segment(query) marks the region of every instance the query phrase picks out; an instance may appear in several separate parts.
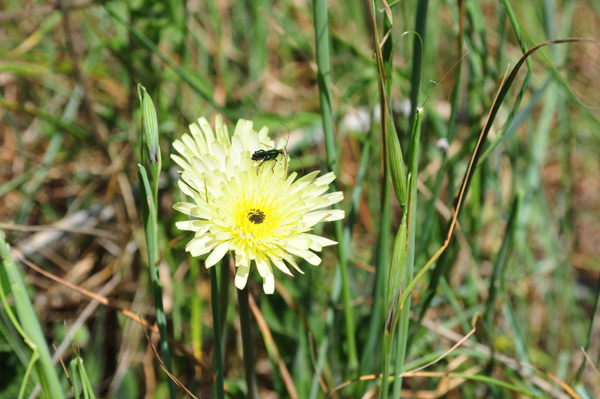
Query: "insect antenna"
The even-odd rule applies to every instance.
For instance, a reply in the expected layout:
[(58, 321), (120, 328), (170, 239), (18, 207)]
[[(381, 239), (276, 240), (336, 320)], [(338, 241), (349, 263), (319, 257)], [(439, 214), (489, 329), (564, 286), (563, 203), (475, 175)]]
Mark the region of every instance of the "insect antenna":
[(288, 134), (285, 147), (284, 145), (283, 147), (283, 151), (285, 152), (286, 157), (289, 155), (293, 156), (301, 163), (302, 169), (302, 175), (304, 172), (304, 167), (300, 157), (297, 156), (293, 154), (289, 154), (287, 150), (287, 146), (289, 145), (290, 134), (290, 130), (288, 126), (282, 122), (279, 122), (287, 129), (288, 133)]

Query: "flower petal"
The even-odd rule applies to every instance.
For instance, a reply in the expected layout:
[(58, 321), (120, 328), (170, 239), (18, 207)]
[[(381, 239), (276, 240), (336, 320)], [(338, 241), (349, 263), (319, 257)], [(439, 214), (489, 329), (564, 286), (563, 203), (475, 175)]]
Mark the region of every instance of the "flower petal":
[(271, 272), (270, 274), (266, 276), (263, 280), (263, 289), (266, 294), (273, 294), (274, 292), (275, 285), (274, 280), (274, 276)]
[(239, 289), (241, 290), (245, 288), (249, 275), (250, 268), (245, 266), (239, 266), (236, 273), (235, 280), (235, 286)]
[(178, 211), (191, 216), (194, 211), (194, 210), (199, 207), (197, 205), (185, 202), (178, 202), (173, 205), (173, 208)]
[(228, 244), (227, 242), (223, 242), (216, 247), (205, 261), (205, 267), (208, 268), (214, 265), (222, 259), (227, 252), (228, 250)]

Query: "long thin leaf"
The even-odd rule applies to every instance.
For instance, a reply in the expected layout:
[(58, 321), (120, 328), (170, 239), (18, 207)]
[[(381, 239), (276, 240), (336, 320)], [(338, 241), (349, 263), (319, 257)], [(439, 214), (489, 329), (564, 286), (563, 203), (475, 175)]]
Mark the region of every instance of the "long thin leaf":
[(41, 327), (19, 272), (14, 263), (9, 249), (4, 239), (2, 230), (0, 232), (0, 256), (10, 284), (11, 291), (13, 295), (17, 316), (24, 332), (32, 344), (35, 345), (39, 355), (39, 361), (43, 375), (39, 377), (42, 384), (48, 391), (52, 398), (60, 399), (64, 397), (61, 387), (60, 381), (51, 360), (50, 352), (46, 342), (44, 333)]
[[(337, 171), (337, 158), (333, 125), (331, 85), (331, 72), (329, 48), (329, 38), (327, 4), (327, 0), (313, 0), (313, 11), (315, 31), (317, 71), (317, 76), (321, 109), (322, 113), (328, 169), (333, 172)], [(357, 370), (358, 366), (353, 309), (351, 304), (345, 243), (344, 244), (342, 221), (334, 221), (336, 238), (338, 242), (337, 247), (339, 267), (341, 272), (342, 284), (342, 296), (344, 308), (345, 323), (349, 368), (351, 372)], [(336, 190), (335, 183), (331, 183), (330, 187), (334, 191)], [(334, 209), (339, 209), (339, 204), (333, 204)]]

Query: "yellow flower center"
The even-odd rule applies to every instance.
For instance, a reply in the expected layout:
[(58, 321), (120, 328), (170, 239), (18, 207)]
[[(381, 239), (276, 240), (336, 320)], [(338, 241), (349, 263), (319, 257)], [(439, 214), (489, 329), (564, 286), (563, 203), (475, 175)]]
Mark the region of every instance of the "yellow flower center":
[(255, 224), (260, 224), (264, 222), (265, 218), (265, 214), (259, 209), (251, 209), (249, 213), (248, 212), (248, 217), (249, 221)]
[(253, 201), (242, 200), (238, 205), (235, 215), (235, 224), (244, 235), (249, 236), (255, 239), (261, 239), (269, 236), (278, 223), (280, 218), (275, 208), (270, 201), (265, 201), (268, 199), (264, 197), (260, 203), (256, 203)]

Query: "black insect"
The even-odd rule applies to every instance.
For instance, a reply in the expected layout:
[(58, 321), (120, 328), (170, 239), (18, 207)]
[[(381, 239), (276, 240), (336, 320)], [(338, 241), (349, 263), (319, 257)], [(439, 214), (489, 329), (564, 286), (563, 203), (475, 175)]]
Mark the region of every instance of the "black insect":
[(275, 149), (267, 150), (259, 149), (252, 154), (251, 159), (254, 161), (261, 161), (261, 164), (267, 161), (271, 160), (276, 159), (278, 155), (283, 154), (284, 154), (284, 150), (280, 149)]
[[(260, 149), (254, 152), (250, 158), (254, 161), (261, 161), (258, 167), (260, 167), (263, 163), (267, 161), (274, 160), (280, 155), (285, 155), (284, 160), (285, 158), (285, 168), (287, 172), (287, 151), (285, 146), (283, 149), (274, 149), (266, 150)], [(289, 128), (288, 130), (288, 143), (289, 141)], [(272, 171), (275, 166), (273, 163)], [(258, 169), (257, 172), (258, 174)]]

